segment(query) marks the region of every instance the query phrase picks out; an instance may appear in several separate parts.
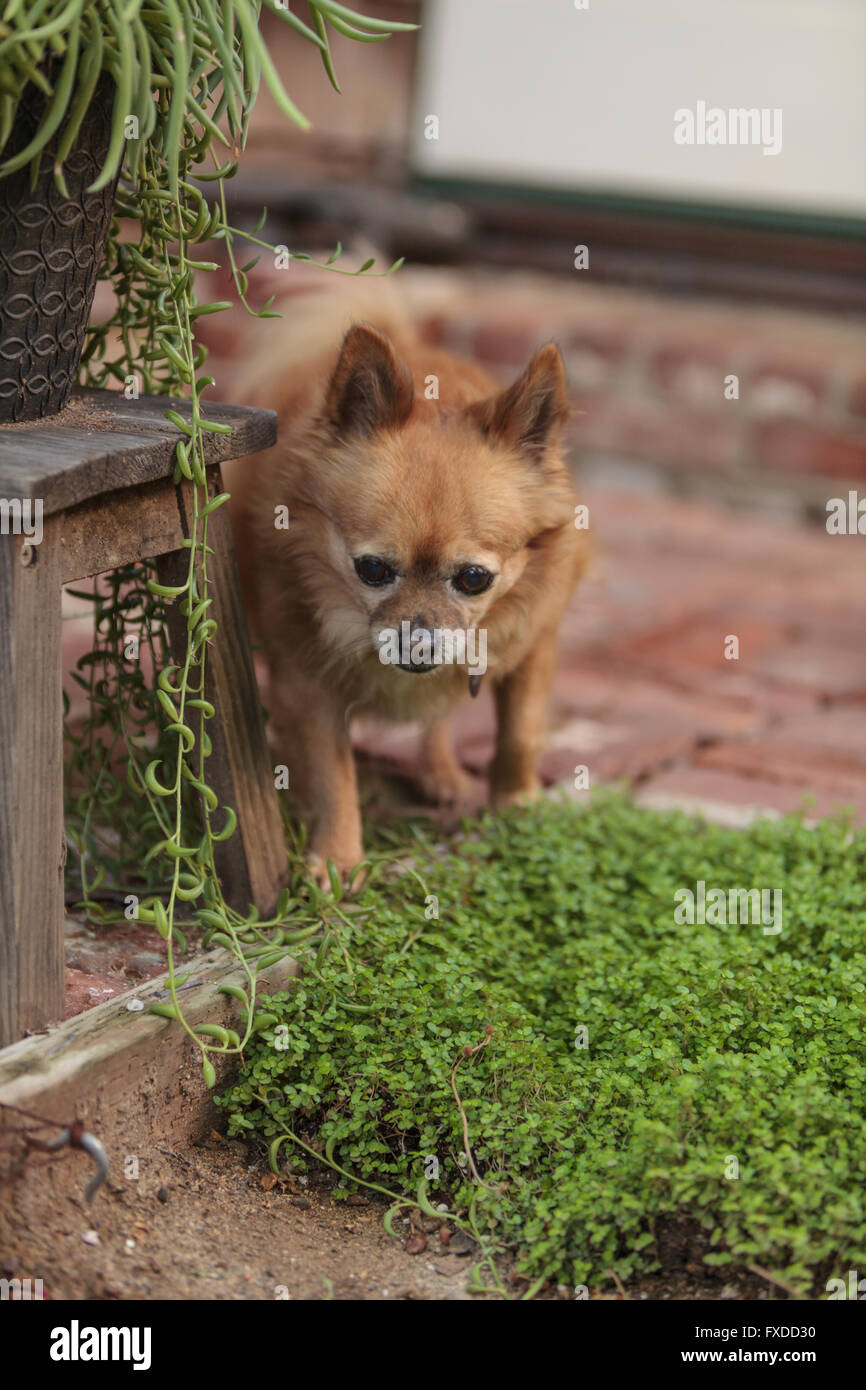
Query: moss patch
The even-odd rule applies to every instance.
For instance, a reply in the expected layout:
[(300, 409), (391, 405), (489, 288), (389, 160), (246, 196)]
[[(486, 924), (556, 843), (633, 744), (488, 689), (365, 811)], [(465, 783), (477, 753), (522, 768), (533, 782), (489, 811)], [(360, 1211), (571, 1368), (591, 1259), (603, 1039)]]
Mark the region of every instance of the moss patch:
[[(359, 901), (369, 915), (344, 925), (328, 951), (309, 954), (305, 976), (267, 1005), (277, 1020), (248, 1047), (245, 1072), (223, 1099), (233, 1133), (255, 1131), (269, 1142), (286, 1128), (364, 1180), (413, 1195), (427, 1174), (429, 1200), (472, 1214), (484, 1236), (519, 1252), (519, 1267), (527, 1276), (589, 1286), (611, 1268), (623, 1280), (658, 1268), (657, 1225), (665, 1216), (695, 1217), (706, 1231), (709, 1263), (760, 1264), (806, 1295), (824, 1292), (824, 1279), (866, 1266), (866, 1060), (863, 1043), (866, 1006), (866, 837), (839, 820), (806, 830), (796, 819), (758, 823), (744, 833), (706, 825), (682, 814), (645, 812), (616, 796), (600, 796), (583, 811), (559, 802), (477, 821), (445, 846), (417, 828), (406, 831), (413, 871), (373, 880)], [(783, 931), (769, 934), (760, 922), (689, 925), (676, 921), (677, 892), (705, 888), (782, 890)], [(467, 1169), (462, 1110), (481, 1186)], [(303, 1168), (305, 1151), (286, 1144), (293, 1167)]]

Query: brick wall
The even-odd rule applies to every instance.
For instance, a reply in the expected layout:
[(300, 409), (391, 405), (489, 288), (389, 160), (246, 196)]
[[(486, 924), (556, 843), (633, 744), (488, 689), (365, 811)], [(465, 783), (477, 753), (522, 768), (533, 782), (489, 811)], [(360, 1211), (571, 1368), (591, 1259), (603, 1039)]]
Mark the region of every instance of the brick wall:
[(476, 356), (504, 375), (522, 366), (538, 343), (555, 338), (564, 355), (576, 411), (571, 439), (583, 454), (649, 465), (680, 488), (739, 496), (762, 491), (788, 494), (799, 503), (821, 505), (834, 488), (866, 482), (866, 333), (860, 322), (793, 311), (675, 299), (622, 288), (581, 284), (576, 270), (570, 278), (418, 272), (413, 287), (431, 341)]
[[(570, 438), (588, 480), (714, 496), (742, 505), (759, 496), (786, 511), (824, 513), (826, 498), (866, 484), (866, 331), (858, 320), (791, 310), (666, 296), (581, 280), (581, 271), (568, 275), (406, 266), (397, 280), (429, 342), (478, 359), (503, 381), (513, 377), (541, 344), (553, 338), (563, 351), (574, 407)], [(221, 396), (231, 398), (234, 361), (248, 328), (242, 310), (200, 320), (200, 330), (211, 349)], [(275, 307), (290, 315), (293, 295), (323, 288), (339, 294), (347, 283), (296, 263), (288, 273), (258, 270), (251, 299), (258, 303), (274, 292), (285, 297)], [(210, 279), (201, 291), (211, 297), (231, 297), (228, 287)], [(737, 377), (737, 397), (726, 399), (726, 379)]]

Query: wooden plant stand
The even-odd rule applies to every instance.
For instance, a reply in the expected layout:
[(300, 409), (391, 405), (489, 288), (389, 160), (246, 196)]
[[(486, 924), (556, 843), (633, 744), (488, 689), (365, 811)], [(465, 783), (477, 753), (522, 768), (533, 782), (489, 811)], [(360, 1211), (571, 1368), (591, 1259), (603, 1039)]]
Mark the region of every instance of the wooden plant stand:
[[(142, 559), (159, 557), (160, 579), (173, 584), (188, 565), (190, 488), (172, 484), (177, 429), (164, 418), (170, 405), (189, 418), (189, 403), (164, 397), (127, 400), (115, 392), (76, 391), (64, 413), (49, 420), (0, 428), (0, 1047), (64, 1015), (64, 875), (61, 586)], [(211, 610), (219, 627), (207, 654), (208, 696), (218, 712), (208, 725), (214, 751), (208, 763), (209, 781), (221, 802), (237, 810), (238, 831), (218, 849), (217, 867), (227, 899), (244, 911), (250, 902), (269, 912), (289, 874), (278, 802), (270, 766), (228, 518), (224, 506), (209, 516)], [(205, 434), (209, 495), (220, 492), (220, 462), (253, 453), (276, 442), (276, 419), (272, 411), (208, 404), (208, 417), (232, 426), (232, 435)], [(42, 502), (43, 538), (36, 546), (14, 531), (18, 501)], [(185, 651), (186, 622), (181, 618), (169, 637), (177, 654)]]

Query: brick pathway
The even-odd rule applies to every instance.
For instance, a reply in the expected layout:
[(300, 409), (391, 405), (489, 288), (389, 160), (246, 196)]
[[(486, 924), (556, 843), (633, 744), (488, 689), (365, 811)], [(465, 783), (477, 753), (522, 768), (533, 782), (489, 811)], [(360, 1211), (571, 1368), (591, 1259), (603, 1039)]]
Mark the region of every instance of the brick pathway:
[[(700, 805), (713, 817), (739, 822), (750, 809), (783, 812), (800, 806), (805, 794), (817, 798), (812, 814), (827, 815), (840, 805), (853, 805), (859, 820), (866, 820), (866, 536), (829, 536), (824, 529), (728, 509), (716, 504), (596, 490), (580, 494), (589, 507), (594, 557), (589, 577), (577, 591), (562, 630), (548, 745), (540, 767), (546, 784), (573, 784), (575, 767), (587, 766), (591, 785), (626, 779), (646, 805)], [(424, 809), (410, 781), (419, 743), (415, 728), (362, 725), (358, 736), (371, 812), (389, 815)], [(481, 775), (494, 746), (492, 698), (484, 686), (477, 700), (463, 703), (456, 722), (459, 752), (466, 766)], [(81, 604), (69, 600), (70, 620), (64, 626), (64, 665), (67, 673), (90, 644), (88, 623), (70, 616)], [(724, 659), (725, 639), (739, 638), (739, 660)], [(83, 692), (69, 681), (73, 710), (83, 714)], [(486, 795), (479, 781), (478, 805)]]
[[(740, 824), (752, 811), (788, 812), (813, 795), (812, 815), (828, 815), (841, 805), (853, 806), (859, 821), (866, 819), (866, 537), (830, 536), (823, 529), (736, 512), (711, 504), (597, 491), (582, 496), (589, 506), (595, 557), (591, 576), (577, 592), (563, 627), (548, 746), (541, 763), (546, 783), (573, 785), (575, 766), (586, 765), (591, 785), (626, 779), (644, 804), (698, 806), (714, 818)], [(463, 763), (480, 773), (492, 753), (492, 698), (483, 691), (476, 702), (465, 702), (457, 722), (458, 744)], [(416, 740), (408, 730), (365, 728), (358, 739), (369, 763), (379, 771), (404, 772), (413, 764)], [(391, 811), (416, 806), (407, 781)], [(739, 660), (724, 658), (726, 638), (739, 638)]]

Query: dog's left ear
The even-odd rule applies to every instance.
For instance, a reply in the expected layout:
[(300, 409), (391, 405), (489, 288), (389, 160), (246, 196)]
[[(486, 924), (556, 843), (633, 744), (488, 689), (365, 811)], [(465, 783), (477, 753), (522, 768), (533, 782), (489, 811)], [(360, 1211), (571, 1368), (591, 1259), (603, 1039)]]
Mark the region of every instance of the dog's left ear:
[(560, 352), (552, 342), (539, 349), (517, 382), (498, 395), (470, 406), (466, 413), (487, 436), (507, 445), (521, 449), (539, 462), (558, 437), (569, 416), (569, 409), (564, 368)]
[(393, 428), (403, 424), (411, 411), (414, 397), (413, 379), (408, 365), (398, 359), (389, 339), (368, 324), (355, 324), (346, 334), (324, 401), (324, 416), (340, 434), (369, 436), (382, 429)]

